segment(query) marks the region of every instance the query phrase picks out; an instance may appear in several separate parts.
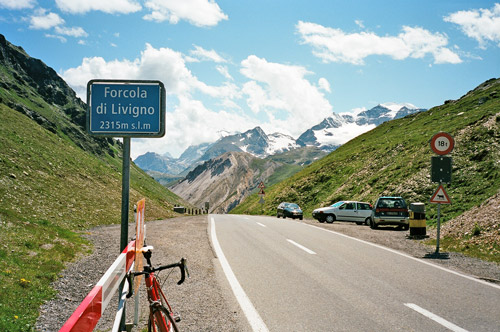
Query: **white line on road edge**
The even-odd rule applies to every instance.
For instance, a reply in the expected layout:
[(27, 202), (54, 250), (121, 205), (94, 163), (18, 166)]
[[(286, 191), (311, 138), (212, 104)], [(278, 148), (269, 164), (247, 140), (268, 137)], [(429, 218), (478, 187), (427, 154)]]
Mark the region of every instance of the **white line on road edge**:
[(269, 331), (267, 327), (253, 305), (241, 286), (233, 272), (218, 242), (215, 230), (215, 222), (213, 217), (211, 217), (211, 236), (214, 249), (228, 281), (239, 304), (247, 319), (251, 326), (253, 331), (263, 332), (267, 332)]
[(446, 268), (426, 261), (420, 258), (417, 258), (409, 255), (387, 247), (349, 236), (341, 233), (316, 226), (303, 223), (306, 225), (315, 228), (341, 236), (347, 238), (363, 243), (385, 250), (399, 255), (433, 267), (464, 278), (495, 288), (500, 289), (500, 285), (498, 285), (460, 273)]
[(257, 222), (257, 224), (263, 227), (267, 227), (267, 226), (259, 222)]
[(315, 252), (293, 241), (294, 240), (287, 239), (287, 241), (294, 245), (310, 254), (316, 254)]
[(431, 319), (450, 330), (454, 332), (468, 332), (468, 331), (438, 316), (412, 303), (405, 303), (405, 307), (406, 306)]

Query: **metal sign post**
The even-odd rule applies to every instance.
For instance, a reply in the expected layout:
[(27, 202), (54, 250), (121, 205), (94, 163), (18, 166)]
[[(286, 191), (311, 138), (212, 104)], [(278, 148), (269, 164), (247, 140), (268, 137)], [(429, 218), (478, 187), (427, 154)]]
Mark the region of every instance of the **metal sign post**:
[[(86, 121), (88, 133), (95, 136), (123, 137), (122, 190), (121, 223), (120, 253), (127, 247), (128, 239), (130, 176), (130, 153), (132, 137), (163, 137), (165, 133), (166, 93), (163, 83), (159, 81), (137, 80), (90, 80), (87, 85), (87, 114)], [(124, 306), (121, 327), (125, 326), (125, 308)], [(122, 293), (124, 282), (120, 286), (120, 294)]]
[(261, 181), (258, 186), (259, 190), (260, 189), (258, 194), (260, 198), (259, 203), (260, 205), (261, 203), (262, 211), (262, 215), (264, 212), (264, 205), (265, 203), (264, 198), (265, 194), (264, 190), (265, 186), (263, 182), (264, 181)]
[(431, 157), (431, 181), (434, 182), (440, 183), (439, 186), (432, 196), (429, 202), (437, 204), (437, 238), (435, 255), (439, 255), (440, 239), (440, 224), (441, 204), (451, 204), (451, 200), (443, 187), (442, 183), (451, 183), (452, 163), (452, 158), (444, 156), (454, 150), (454, 138), (449, 134), (441, 131), (433, 136), (430, 143), (431, 149), (440, 157)]
[(451, 204), (451, 200), (445, 190), (442, 184), (440, 184), (436, 191), (434, 193), (430, 200), (431, 203), (436, 203), (437, 205), (437, 241), (435, 254), (439, 254), (440, 238), (440, 220), (441, 208), (441, 204)]

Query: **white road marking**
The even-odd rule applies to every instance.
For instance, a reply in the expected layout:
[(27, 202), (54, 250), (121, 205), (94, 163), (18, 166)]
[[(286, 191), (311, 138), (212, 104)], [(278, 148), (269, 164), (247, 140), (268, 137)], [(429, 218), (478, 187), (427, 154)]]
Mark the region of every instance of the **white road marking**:
[(500, 289), (500, 285), (498, 285), (479, 279), (457, 272), (435, 264), (426, 261), (422, 259), (411, 256), (393, 249), (389, 248), (363, 240), (353, 237), (334, 231), (330, 230), (320, 227), (308, 224), (305, 225), (338, 235), (347, 238), (379, 248), (399, 255), (427, 265), (467, 279), (495, 288)]
[(263, 227), (267, 227), (267, 226), (259, 222), (257, 222), (257, 224)]
[(253, 331), (263, 332), (267, 332), (269, 331), (267, 327), (253, 305), (241, 286), (233, 272), (223, 252), (217, 239), (215, 228), (215, 221), (213, 217), (211, 217), (211, 236), (214, 249), (228, 281), (239, 304), (247, 319), (250, 324)]
[(315, 252), (293, 241), (294, 240), (287, 239), (287, 241), (294, 245), (310, 254), (316, 254)]
[(468, 332), (468, 331), (448, 321), (443, 318), (428, 311), (412, 303), (405, 303), (405, 307), (406, 306), (429, 318), (450, 330), (454, 332)]

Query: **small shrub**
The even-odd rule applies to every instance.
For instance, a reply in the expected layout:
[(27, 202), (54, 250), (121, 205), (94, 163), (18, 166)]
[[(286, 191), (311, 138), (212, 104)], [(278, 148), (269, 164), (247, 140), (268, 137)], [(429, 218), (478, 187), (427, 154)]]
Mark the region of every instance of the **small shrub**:
[(473, 236), (478, 236), (480, 235), (482, 230), (480, 226), (479, 226), (476, 222), (472, 232)]

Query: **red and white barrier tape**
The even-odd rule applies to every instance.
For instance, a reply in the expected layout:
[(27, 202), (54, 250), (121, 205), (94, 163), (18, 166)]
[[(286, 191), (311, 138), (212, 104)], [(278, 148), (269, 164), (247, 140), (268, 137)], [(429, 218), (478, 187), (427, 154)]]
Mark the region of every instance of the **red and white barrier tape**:
[(110, 300), (131, 267), (135, 257), (135, 241), (131, 241), (95, 286), (89, 293), (58, 332), (91, 332), (97, 324)]

